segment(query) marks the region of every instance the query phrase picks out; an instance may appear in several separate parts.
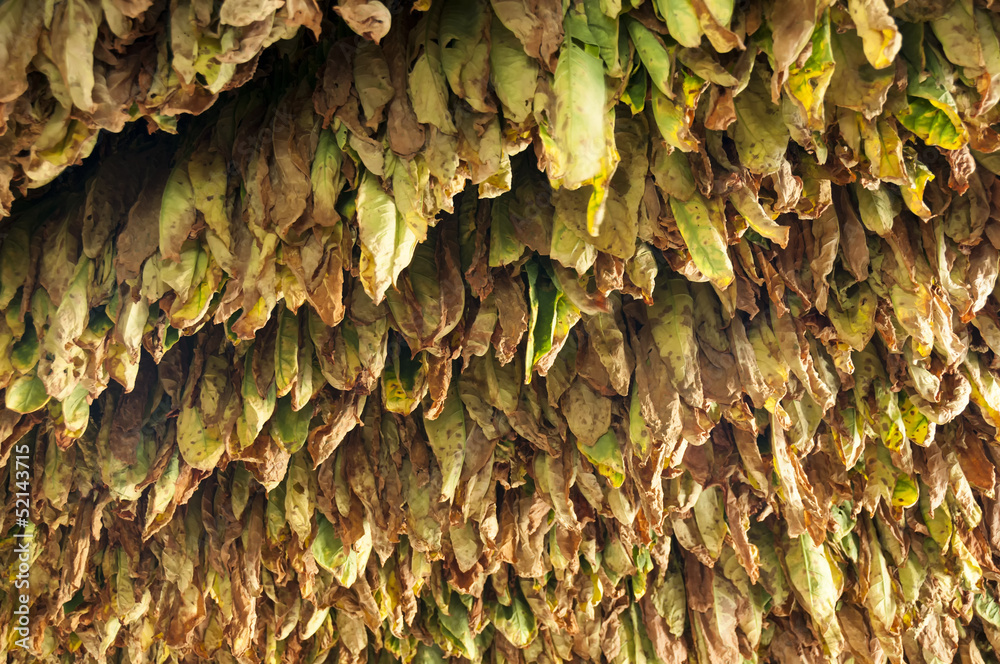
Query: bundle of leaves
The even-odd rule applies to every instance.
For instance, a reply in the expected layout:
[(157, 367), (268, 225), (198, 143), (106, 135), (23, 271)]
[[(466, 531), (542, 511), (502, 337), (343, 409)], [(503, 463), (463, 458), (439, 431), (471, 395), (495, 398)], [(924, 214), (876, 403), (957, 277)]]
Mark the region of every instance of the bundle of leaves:
[[(30, 636), (0, 619), (0, 655), (11, 661), (234, 664), (406, 662), (679, 664), (683, 662), (997, 663), (1000, 646), (1000, 514), (995, 467), (1000, 457), (1000, 106), (1000, 14), (980, 0), (796, 0), (424, 0), (387, 6), (375, 0), (204, 0), (7, 0), (0, 7), (0, 505), (30, 493), (32, 523), (25, 530), (9, 508), (0, 513), (0, 615), (10, 616), (24, 591), (15, 586), (21, 541), (30, 541)], [(28, 449), (30, 480), (15, 470)]]

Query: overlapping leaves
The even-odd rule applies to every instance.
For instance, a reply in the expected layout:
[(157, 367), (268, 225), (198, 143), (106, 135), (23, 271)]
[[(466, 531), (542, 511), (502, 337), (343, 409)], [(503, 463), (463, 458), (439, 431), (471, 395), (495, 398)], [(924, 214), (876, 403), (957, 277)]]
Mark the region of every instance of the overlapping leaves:
[[(994, 552), (1000, 545), (995, 469), (1000, 422), (997, 179), (995, 112), (1000, 53), (991, 9), (969, 2), (887, 5), (880, 0), (736, 7), (727, 2), (432, 2), (390, 18), (381, 2), (343, 2), (317, 44), (294, 38), (250, 81), (260, 48), (322, 23), (310, 2), (79, 2), (55, 3), (51, 16), (22, 1), (0, 6), (2, 29), (5, 177), (27, 187), (42, 185), (92, 149), (97, 132), (143, 116), (170, 130), (177, 112), (205, 112), (172, 139), (139, 141), (128, 131), (86, 171), (16, 205), (0, 234), (0, 454), (25, 441), (34, 453), (33, 646), (42, 659), (65, 661), (496, 661), (994, 661), (1000, 640)], [(20, 658), (5, 624), (0, 649)]]

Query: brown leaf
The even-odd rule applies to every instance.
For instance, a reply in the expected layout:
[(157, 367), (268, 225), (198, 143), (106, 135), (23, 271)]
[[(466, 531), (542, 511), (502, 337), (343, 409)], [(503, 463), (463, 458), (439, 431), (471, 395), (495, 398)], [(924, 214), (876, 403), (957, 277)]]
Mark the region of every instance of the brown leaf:
[(726, 499), (726, 515), (730, 533), (733, 539), (733, 547), (741, 565), (749, 576), (751, 583), (756, 584), (759, 577), (759, 561), (756, 546), (750, 543), (746, 533), (750, 525), (748, 499), (748, 494), (744, 492), (737, 496), (731, 486), (725, 491)]
[(334, 7), (333, 11), (344, 20), (355, 33), (378, 44), (389, 31), (391, 24), (391, 14), (385, 5), (377, 0), (338, 0), (338, 6)]
[(514, 357), (521, 339), (528, 328), (529, 314), (523, 283), (519, 280), (514, 281), (507, 270), (498, 270), (494, 275), (494, 293), (498, 314), (499, 323), (494, 334), (493, 342), (496, 349), (497, 358), (501, 365), (509, 363)]

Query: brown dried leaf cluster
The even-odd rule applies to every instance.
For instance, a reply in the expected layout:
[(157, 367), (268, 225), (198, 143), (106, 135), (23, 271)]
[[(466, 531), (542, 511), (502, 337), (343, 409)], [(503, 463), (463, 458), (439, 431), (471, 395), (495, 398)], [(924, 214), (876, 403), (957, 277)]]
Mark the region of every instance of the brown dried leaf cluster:
[[(0, 176), (21, 190), (0, 227), (0, 458), (7, 460), (0, 503), (15, 502), (14, 447), (32, 452), (31, 655), (18, 645), (15, 625), (0, 622), (0, 652), (16, 661), (275, 663), (435, 662), (856, 662), (996, 662), (1000, 645), (998, 459), (1000, 420), (1000, 193), (996, 102), (1000, 99), (1000, 21), (988, 3), (861, 0), (779, 3), (500, 0), (319, 5), (306, 0), (66, 0), (49, 4), (12, 0), (0, 6)], [(15, 569), (13, 514), (2, 513), (2, 560)], [(143, 138), (126, 123), (143, 118), (166, 132)], [(17, 588), (0, 584), (0, 613), (14, 610)]]

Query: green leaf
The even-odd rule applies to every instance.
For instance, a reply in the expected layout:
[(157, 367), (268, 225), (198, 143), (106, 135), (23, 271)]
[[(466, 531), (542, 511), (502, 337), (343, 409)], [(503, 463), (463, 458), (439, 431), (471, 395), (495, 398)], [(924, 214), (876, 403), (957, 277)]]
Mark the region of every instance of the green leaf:
[(95, 106), (94, 93), (95, 84), (94, 65), (94, 49), (102, 19), (101, 5), (93, 0), (69, 0), (56, 8), (53, 13), (46, 12), (46, 24), (50, 25), (52, 57), (67, 87), (74, 106), (85, 112), (92, 112)]
[(816, 545), (808, 534), (803, 534), (795, 538), (788, 540), (785, 547), (785, 564), (796, 599), (802, 605), (812, 618), (813, 628), (820, 637), (825, 654), (830, 658), (836, 660), (844, 648), (844, 639), (837, 617), (837, 604), (839, 600), (839, 593), (835, 582), (833, 565), (824, 545)]
[(329, 572), (333, 572), (347, 562), (351, 550), (345, 548), (341, 539), (337, 537), (334, 527), (321, 512), (316, 512), (317, 532), (311, 546), (312, 553), (317, 563)]
[[(424, 38), (417, 44), (423, 50), (412, 65), (408, 82), (409, 97), (418, 121), (425, 124), (432, 124), (445, 134), (456, 134), (456, 129), (448, 105), (449, 93), (441, 58), (441, 46), (439, 30), (441, 13), (444, 3), (434, 3), (432, 10), (422, 18), (423, 30), (416, 33)], [(357, 208), (362, 209), (360, 201)]]
[(869, 565), (868, 592), (865, 599), (865, 604), (873, 618), (887, 631), (891, 630), (896, 622), (897, 604), (892, 576), (888, 568), (885, 556), (873, 525), (869, 522), (867, 527), (868, 533), (869, 550), (871, 555)]
[(6, 310), (28, 276), (30, 268), (30, 227), (27, 219), (20, 223), (16, 223), (5, 229), (6, 233), (0, 245), (0, 307)]
[(226, 206), (226, 199), (228, 179), (226, 161), (221, 153), (204, 145), (192, 155), (187, 167), (194, 199), (193, 203), (198, 212), (201, 212), (209, 229), (219, 238), (221, 244), (228, 249), (232, 241), (229, 226), (229, 216)]
[(395, 283), (399, 275), (411, 260), (419, 239), (400, 214), (392, 198), (383, 190), (374, 174), (366, 171), (362, 177), (358, 193), (358, 216), (359, 236), (361, 247), (360, 278), (365, 291), (375, 304), (381, 303), (388, 288)]
[(617, 488), (621, 487), (625, 478), (625, 466), (617, 434), (613, 430), (609, 430), (592, 445), (587, 445), (578, 439), (577, 446), (580, 451), (597, 469), (600, 474), (607, 477), (612, 487)]
[(6, 387), (5, 398), (5, 404), (8, 409), (17, 413), (25, 414), (37, 411), (46, 405), (50, 397), (46, 392), (44, 384), (36, 375), (32, 374), (17, 377)]
[(861, 220), (867, 229), (881, 236), (885, 236), (891, 232), (895, 217), (898, 215), (901, 207), (898, 202), (889, 195), (887, 188), (869, 189), (860, 185), (856, 184), (854, 190), (858, 200), (859, 209)]
[(73, 436), (79, 436), (83, 434), (89, 424), (90, 412), (89, 394), (86, 388), (81, 384), (76, 386), (69, 396), (62, 403), (62, 413), (63, 423), (68, 433)]
[[(959, 0), (950, 4), (946, 10), (929, 22), (930, 28), (940, 43), (948, 60), (955, 65), (976, 70), (980, 69), (984, 63), (984, 46), (981, 36), (979, 23), (981, 16), (975, 9), (972, 0)], [(985, 22), (990, 23), (988, 17)], [(995, 40), (995, 36), (989, 35)]]
[(694, 517), (704, 545), (712, 559), (718, 559), (725, 545), (725, 539), (729, 532), (725, 518), (725, 511), (723, 505), (723, 496), (721, 488), (717, 486), (712, 486), (704, 489), (699, 495), (693, 509)]
[(192, 405), (183, 405), (177, 419), (177, 444), (183, 458), (192, 467), (201, 470), (208, 470), (214, 468), (225, 450), (225, 445), (223, 441), (214, 437), (207, 431), (202, 419), (202, 415), (199, 409)]
[(636, 63), (629, 80), (628, 84), (622, 94), (621, 101), (628, 105), (634, 115), (640, 113), (644, 110), (648, 90), (649, 80), (648, 74), (641, 63)]
[(669, 98), (656, 88), (651, 90), (651, 97), (654, 120), (664, 140), (670, 146), (684, 152), (697, 152), (700, 144), (691, 132), (690, 119), (684, 106), (680, 103)]
[(14, 369), (22, 373), (27, 373), (33, 369), (37, 364), (39, 360), (40, 346), (35, 326), (32, 324), (26, 326), (24, 333), (18, 341), (12, 345), (10, 359)]
[(694, 328), (694, 300), (689, 291), (686, 280), (674, 278), (667, 280), (660, 288), (655, 304), (647, 310), (654, 346), (668, 368), (668, 376), (680, 394), (691, 404), (701, 405), (703, 398), (703, 386), (696, 359), (699, 351)]
[(770, 174), (778, 170), (783, 162), (790, 135), (785, 123), (774, 121), (780, 114), (780, 107), (773, 103), (768, 89), (760, 73), (755, 70), (746, 89), (734, 98), (736, 121), (728, 130), (733, 138), (741, 163), (755, 174)]
[(653, 583), (653, 587), (650, 598), (656, 611), (666, 622), (669, 632), (675, 638), (680, 638), (684, 632), (687, 611), (684, 580), (681, 572), (672, 565), (665, 570), (660, 570), (660, 575)]
[(649, 169), (655, 180), (657, 186), (672, 198), (676, 197), (683, 201), (689, 201), (696, 193), (697, 187), (687, 154), (679, 150), (673, 150), (654, 143)]
[(750, 540), (756, 547), (759, 553), (760, 581), (763, 587), (771, 597), (773, 607), (785, 607), (789, 605), (793, 592), (789, 584), (788, 576), (780, 560), (774, 533), (769, 530), (761, 522), (752, 525), (748, 535)]
[(442, 477), (442, 486), (439, 500), (451, 502), (454, 498), (465, 457), (466, 438), (467, 434), (463, 404), (458, 394), (457, 383), (453, 381), (445, 401), (443, 410), (437, 418), (431, 419), (424, 415), (424, 426), (428, 441), (441, 469)]
[(527, 603), (526, 603), (517, 592), (509, 606), (505, 607), (498, 604), (493, 605), (491, 620), (494, 626), (514, 647), (522, 649), (527, 647), (534, 640), (538, 633), (538, 628), (535, 617)]
[(308, 405), (297, 412), (293, 409), (291, 394), (277, 399), (275, 406), (271, 429), (272, 435), (278, 443), (283, 445), (290, 454), (294, 454), (305, 444), (309, 431), (309, 426), (313, 413), (313, 408)]
[(275, 375), (275, 382), (278, 398), (283, 397), (291, 391), (298, 373), (299, 327), (297, 316), (289, 310), (287, 306), (283, 306), (278, 316), (278, 330), (275, 342), (275, 357), (274, 361)]
[(961, 149), (969, 140), (968, 133), (958, 111), (957, 105), (952, 95), (942, 83), (947, 79), (936, 55), (929, 51), (926, 56), (927, 65), (931, 72), (919, 72), (911, 63), (908, 67), (908, 83), (906, 89), (909, 105), (895, 114), (901, 124), (918, 136), (926, 143), (951, 150)]
[(549, 159), (548, 173), (552, 186), (575, 189), (592, 184), (591, 201), (588, 207), (588, 232), (596, 234), (603, 217), (603, 206), (608, 184), (618, 162), (617, 152), (614, 148), (614, 114), (607, 111), (607, 94), (603, 64), (600, 58), (575, 44), (573, 40), (567, 40), (562, 49), (555, 72), (553, 86), (554, 106), (546, 124), (541, 125), (543, 142)]
[(554, 357), (562, 347), (570, 330), (580, 318), (580, 312), (569, 300), (547, 271), (539, 272), (538, 263), (530, 262), (525, 265), (525, 272), (528, 277), (530, 318), (527, 333), (527, 344), (525, 356), (525, 384), (530, 384), (534, 372), (537, 368), (544, 374), (543, 366), (550, 366)]
[(786, 87), (792, 98), (799, 106), (806, 117), (812, 131), (823, 131), (825, 127), (824, 100), (836, 67), (832, 50), (829, 11), (825, 11), (816, 25), (811, 38), (811, 53), (802, 65), (793, 64), (789, 69)]
[(679, 230), (698, 269), (720, 289), (726, 289), (735, 277), (727, 248), (724, 210), (718, 199), (706, 199), (697, 191), (688, 202), (672, 197), (670, 199), (670, 206)]
[(520, 259), (526, 247), (518, 238), (510, 219), (509, 210), (512, 194), (507, 194), (492, 200), (492, 208), (490, 230), (489, 267), (498, 267), (516, 262)]
[(995, 630), (1000, 630), (1000, 603), (998, 603), (996, 598), (989, 593), (975, 593), (973, 604), (976, 613), (984, 623), (988, 624)]
[(345, 180), (341, 169), (343, 162), (343, 153), (338, 143), (336, 134), (330, 128), (320, 131), (315, 156), (312, 163), (310, 177), (312, 188), (312, 214), (317, 224), (326, 227), (335, 226), (341, 220), (336, 208), (337, 200), (345, 184)]
[[(550, 257), (564, 266), (573, 269), (581, 275), (587, 272), (593, 265), (597, 258), (597, 249), (583, 238), (579, 232), (567, 223), (569, 217), (573, 217), (577, 211), (576, 206), (565, 204), (578, 201), (580, 197), (572, 195), (580, 192), (568, 192), (564, 190), (558, 190), (554, 196), (555, 208), (552, 225), (552, 238), (549, 250)], [(584, 197), (584, 206), (587, 198)]]
[(491, 82), (498, 97), (503, 105), (505, 117), (516, 123), (523, 122), (531, 112), (539, 69), (537, 60), (529, 57), (515, 35), (494, 15), (490, 30), (490, 38), (491, 42), (489, 50)]
[(943, 502), (932, 510), (928, 491), (922, 487), (920, 494), (919, 504), (921, 515), (932, 539), (940, 548), (943, 554), (948, 553), (953, 532), (953, 520), (947, 502)]
[(317, 490), (315, 472), (311, 467), (310, 459), (306, 451), (300, 451), (293, 456), (288, 467), (285, 501), (285, 517), (293, 533), (297, 535), (300, 542), (306, 542), (312, 530), (312, 520), (316, 505), (316, 494)]
[(245, 361), (241, 395), (243, 399), (243, 416), (238, 423), (238, 433), (243, 448), (252, 445), (273, 413), (276, 401), (276, 388), (273, 380), (269, 380), (269, 386), (264, 396), (259, 393), (252, 363), (253, 352), (247, 352)]
[(196, 220), (195, 192), (188, 174), (186, 162), (173, 167), (163, 192), (159, 221), (159, 249), (164, 259), (181, 262), (181, 250)]
[(623, 20), (641, 61), (652, 80), (654, 86), (665, 96), (672, 97), (673, 93), (671, 84), (672, 60), (672, 54), (665, 45), (660, 37), (636, 20), (627, 16)]
[(598, 3), (572, 4), (564, 19), (565, 34), (568, 38), (596, 48), (605, 65), (607, 74), (615, 78), (620, 78), (623, 74), (619, 60), (619, 23), (617, 18), (606, 15), (601, 9)]
[(897, 478), (896, 482), (893, 488), (891, 499), (891, 505), (896, 508), (909, 508), (916, 504), (919, 499), (919, 488), (912, 478), (905, 474), (901, 474)]
[(834, 327), (841, 341), (847, 344), (857, 351), (863, 350), (868, 344), (875, 331), (875, 318), (878, 299), (867, 282), (861, 282), (849, 298), (835, 290), (827, 305), (827, 316)]
[(366, 124), (370, 127), (377, 127), (383, 120), (384, 108), (394, 97), (395, 91), (392, 85), (389, 66), (380, 47), (373, 42), (365, 40), (360, 43), (354, 56), (353, 68), (354, 82), (362, 107)]
[(906, 109), (895, 114), (901, 124), (918, 136), (929, 145), (935, 145), (950, 150), (958, 150), (968, 142), (968, 135), (955, 110), (936, 104), (932, 101), (924, 99), (912, 99)]
[(708, 82), (727, 88), (736, 88), (739, 84), (739, 80), (717, 61), (716, 57), (707, 50), (702, 48), (688, 48), (679, 50), (677, 55), (678, 61), (695, 76)]
[(416, 409), (428, 389), (426, 363), (420, 360), (427, 353), (423, 353), (417, 358), (412, 358), (408, 349), (397, 347), (395, 351), (390, 353), (390, 360), (386, 364), (381, 377), (383, 396), (386, 410), (404, 415), (408, 415)]
[(438, 619), (444, 632), (451, 642), (462, 656), (473, 661), (479, 661), (481, 655), (471, 630), (471, 624), (468, 610), (462, 602), (457, 592), (452, 592), (447, 614), (442, 611), (438, 612)]
[(441, 61), (443, 70), (451, 88), (457, 96), (465, 101), (478, 112), (496, 112), (487, 88), (489, 76), (490, 43), (486, 37), (491, 15), (486, 11), (483, 0), (447, 0), (442, 9), (440, 27)]
[(789, 238), (789, 228), (778, 224), (774, 220), (764, 209), (760, 204), (758, 196), (747, 186), (743, 186), (730, 193), (729, 199), (740, 214), (754, 230), (762, 236), (778, 244), (783, 248), (787, 246)]
[(663, 19), (671, 36), (681, 45), (687, 47), (697, 47), (701, 42), (702, 29), (697, 13), (691, 0), (654, 0), (654, 6), (657, 12)]

